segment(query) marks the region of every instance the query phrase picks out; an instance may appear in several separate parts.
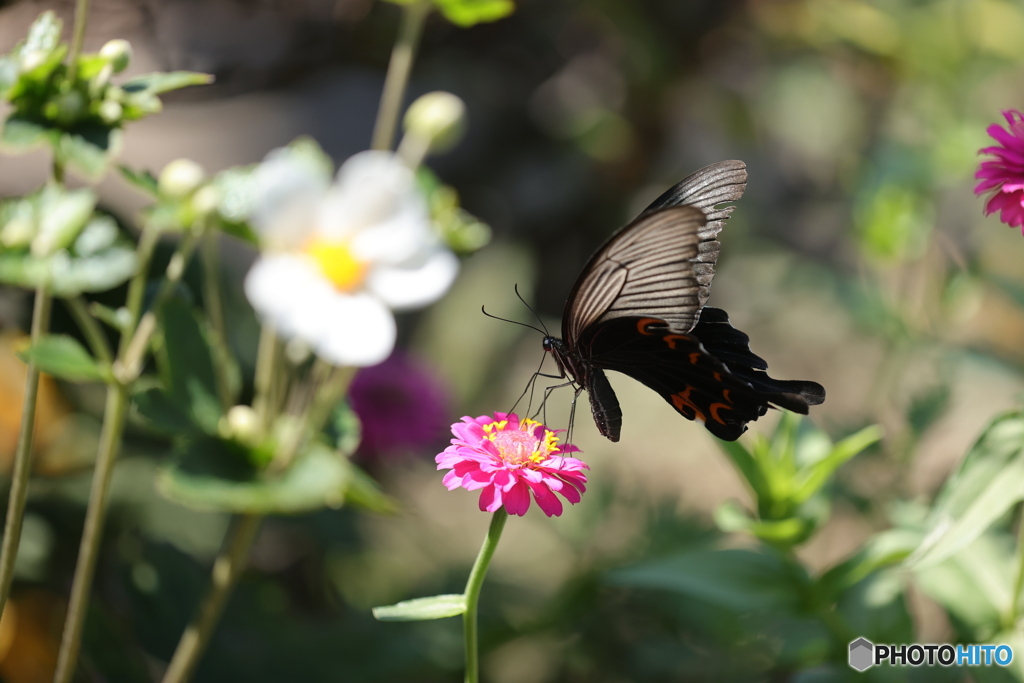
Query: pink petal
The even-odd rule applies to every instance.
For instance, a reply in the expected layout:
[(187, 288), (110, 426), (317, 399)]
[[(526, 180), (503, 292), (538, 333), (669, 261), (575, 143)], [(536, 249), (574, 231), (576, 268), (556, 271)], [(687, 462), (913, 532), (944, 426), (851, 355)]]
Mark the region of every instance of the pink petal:
[(492, 486), (482, 490), (479, 502), (479, 510), (492, 513), (498, 510), (502, 505), (502, 494), (500, 490)]
[(542, 484), (530, 486), (537, 501), (538, 505), (548, 517), (557, 516), (561, 516), (564, 507), (558, 498), (552, 491)]
[(504, 494), (504, 503), (506, 511), (512, 515), (523, 516), (527, 511), (530, 505), (530, 488), (522, 481), (518, 481), (515, 485)]

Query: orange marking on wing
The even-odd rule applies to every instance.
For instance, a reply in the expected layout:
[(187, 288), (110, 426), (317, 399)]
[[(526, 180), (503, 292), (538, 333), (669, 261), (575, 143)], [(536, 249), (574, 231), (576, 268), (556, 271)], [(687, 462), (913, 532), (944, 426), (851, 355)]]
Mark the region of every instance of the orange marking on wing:
[(686, 340), (689, 338), (685, 335), (670, 334), (663, 337), (663, 339), (670, 349), (676, 350), (676, 344), (678, 340)]
[(733, 408), (723, 403), (718, 402), (711, 404), (709, 409), (712, 417), (715, 421), (725, 426), (726, 422), (719, 416), (718, 411), (721, 410), (734, 410)]
[(716, 381), (720, 381), (722, 380), (721, 375), (719, 372), (715, 372), (714, 371), (713, 376)]
[(689, 360), (690, 364), (697, 364), (698, 360), (701, 356), (701, 352), (694, 352), (689, 355)]
[(653, 324), (663, 324), (662, 320), (651, 318), (640, 318), (636, 324), (639, 333), (645, 335), (652, 335), (653, 333), (648, 331), (646, 328)]
[[(731, 404), (732, 402), (730, 396), (730, 391), (732, 390), (726, 389), (724, 390), (723, 391), (723, 397), (726, 402)], [(718, 379), (717, 376), (716, 379)]]
[[(687, 386), (686, 390), (672, 395), (670, 397), (672, 403), (679, 412), (690, 419), (696, 419), (702, 422), (706, 422), (706, 417), (700, 409), (690, 398), (690, 394), (693, 390), (693, 386)], [(692, 417), (683, 412), (684, 407), (694, 412)]]

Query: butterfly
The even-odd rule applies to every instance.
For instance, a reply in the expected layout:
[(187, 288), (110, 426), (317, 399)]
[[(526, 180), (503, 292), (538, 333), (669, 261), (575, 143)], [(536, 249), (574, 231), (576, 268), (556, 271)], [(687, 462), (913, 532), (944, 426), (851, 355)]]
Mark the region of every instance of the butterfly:
[(765, 415), (770, 406), (807, 414), (809, 406), (823, 403), (826, 390), (814, 381), (776, 380), (767, 375), (767, 363), (749, 349), (749, 337), (732, 326), (725, 310), (705, 306), (720, 248), (718, 236), (735, 205), (721, 205), (741, 199), (747, 183), (746, 165), (740, 161), (722, 161), (699, 170), (666, 191), (629, 224), (611, 236), (585, 265), (566, 302), (562, 320), (562, 339), (546, 335), (542, 346), (554, 357), (561, 376), (588, 394), (594, 419), (601, 434), (614, 442), (620, 439), (622, 411), (604, 370), (624, 373), (656, 391), (687, 419), (699, 421), (715, 436), (732, 442), (747, 430), (747, 423)]

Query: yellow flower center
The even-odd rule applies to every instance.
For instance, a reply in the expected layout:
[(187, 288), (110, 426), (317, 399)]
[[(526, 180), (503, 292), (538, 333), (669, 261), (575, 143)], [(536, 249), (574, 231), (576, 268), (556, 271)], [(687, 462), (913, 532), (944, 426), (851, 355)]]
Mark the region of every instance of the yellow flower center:
[(330, 241), (315, 239), (305, 247), (305, 253), (315, 261), (323, 274), (340, 292), (352, 292), (361, 286), (366, 276), (369, 265), (359, 259), (354, 255), (348, 242), (342, 241)]
[(546, 460), (557, 447), (558, 438), (553, 431), (545, 429), (543, 441), (539, 440), (534, 436), (533, 431), (540, 423), (534, 420), (524, 419), (508, 430), (508, 421), (495, 421), (482, 427), (486, 438), (494, 442), (503, 460), (512, 465), (521, 465), (538, 464)]

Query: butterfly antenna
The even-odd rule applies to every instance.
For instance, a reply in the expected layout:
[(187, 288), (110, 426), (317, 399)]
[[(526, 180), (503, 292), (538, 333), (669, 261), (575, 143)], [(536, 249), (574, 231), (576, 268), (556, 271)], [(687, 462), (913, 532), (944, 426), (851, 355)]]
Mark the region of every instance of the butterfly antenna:
[(550, 336), (545, 329), (541, 329), (532, 325), (504, 318), (490, 314), (485, 310), (485, 306), (482, 306), (481, 309), (484, 315), (491, 318), (502, 321), (527, 327), (543, 334), (546, 336)]
[(540, 324), (544, 329), (545, 336), (551, 336), (547, 329), (545, 324), (542, 319), (533, 307), (523, 298), (518, 289), (518, 285), (517, 282), (514, 286), (514, 290), (517, 297), (534, 315)]

